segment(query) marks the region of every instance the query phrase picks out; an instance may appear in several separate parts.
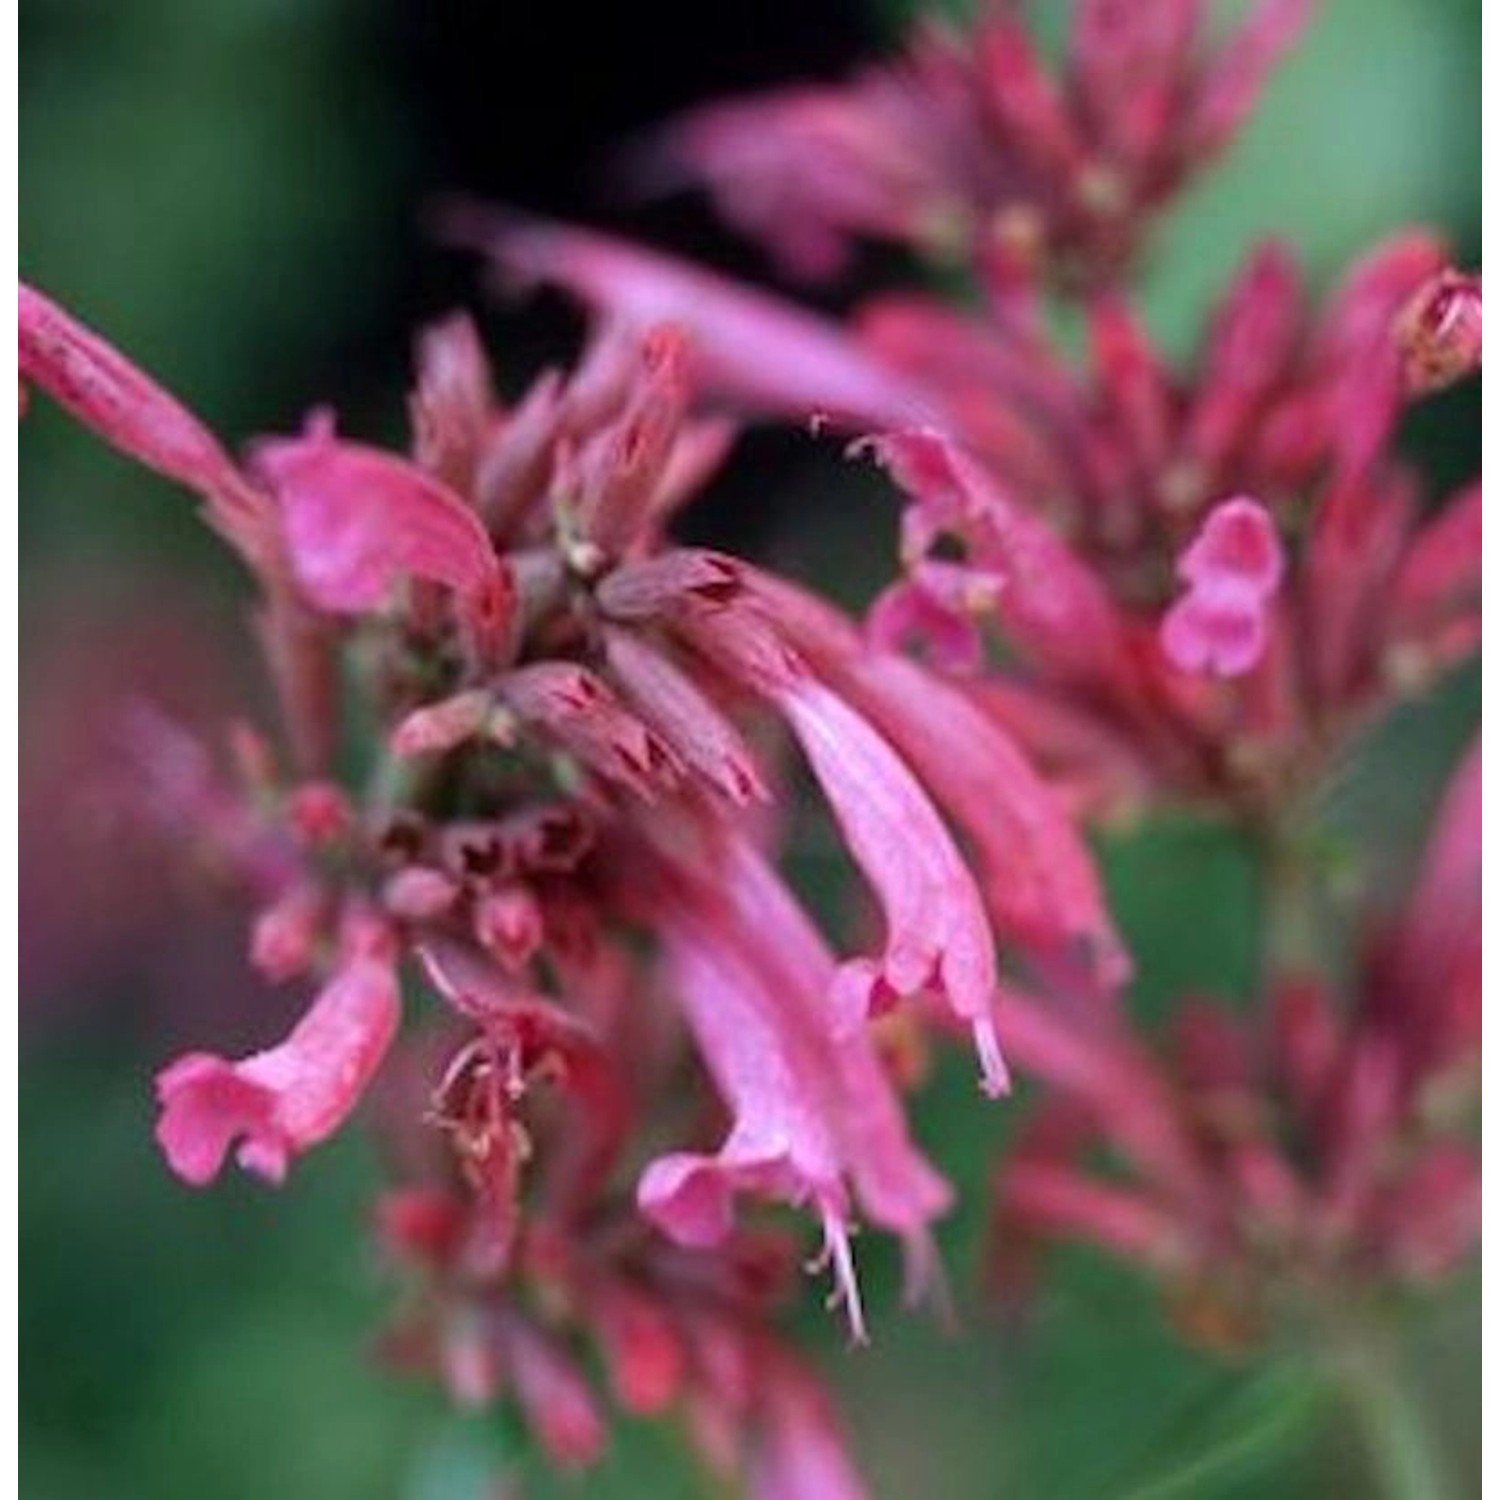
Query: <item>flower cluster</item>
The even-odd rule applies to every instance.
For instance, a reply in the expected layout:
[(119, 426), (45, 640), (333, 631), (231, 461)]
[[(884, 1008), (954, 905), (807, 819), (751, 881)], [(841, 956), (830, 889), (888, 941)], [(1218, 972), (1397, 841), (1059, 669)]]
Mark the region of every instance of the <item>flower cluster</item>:
[(1005, 1035), (1017, 1060), (1049, 1085), (1049, 1096), (996, 1176), (992, 1271), (999, 1291), (1012, 1297), (1025, 1288), (1043, 1240), (1088, 1240), (1147, 1268), (1161, 1280), (1183, 1333), (1203, 1343), (1232, 1346), (1261, 1336), (1271, 1323), (1316, 1323), (1321, 1312), (1344, 1309), (1372, 1285), (1427, 1285), (1444, 1277), (1474, 1245), (1479, 1233), (1480, 1163), (1471, 1128), (1478, 1102), (1480, 773), (1477, 745), (1454, 776), (1405, 910), (1372, 933), (1346, 1008), (1331, 981), (1308, 971), (1275, 975), (1257, 1010), (1247, 1016), (1203, 1000), (1184, 1003), (1176, 1017), (1168, 1056), (1118, 1028), (1070, 1031), (1038, 1004), (1017, 997), (1005, 1011)]
[[(1479, 361), (1479, 280), (1450, 270), (1443, 245), (1425, 232), (1402, 234), (1357, 265), (1321, 316), (1310, 313), (1293, 258), (1274, 244), (1256, 251), (1216, 311), (1200, 354), (1178, 372), (1155, 350), (1120, 290), (1086, 296), (1092, 367), (1080, 374), (1047, 339), (1037, 299), (966, 314), (924, 294), (890, 294), (859, 310), (849, 333), (806, 313), (759, 320), (760, 298), (686, 267), (561, 226), (475, 222), (466, 227), (514, 276), (555, 279), (609, 314), (672, 316), (691, 330), (707, 388), (751, 411), (826, 415), (861, 433), (910, 499), (901, 534), (902, 579), (874, 604), (869, 625), (877, 645), (917, 648), (1021, 743), (1074, 805), (1090, 814), (1130, 813), (1165, 797), (1209, 803), (1261, 821), (1310, 784), (1394, 700), (1420, 692), (1478, 644), (1480, 490), (1476, 481), (1433, 512), (1395, 442), (1406, 405), (1471, 371)], [(793, 355), (798, 340), (814, 354), (778, 394), (742, 378), (752, 351), (764, 365)], [(996, 624), (1012, 661), (1004, 672), (988, 672), (984, 625)]]
[[(250, 964), (314, 997), (286, 1039), (243, 1059), (196, 1051), (159, 1072), (157, 1140), (177, 1176), (204, 1185), (230, 1160), (273, 1183), (371, 1098), (394, 1173), (375, 1230), (410, 1294), (385, 1344), (395, 1362), (434, 1371), (461, 1403), (513, 1396), (543, 1449), (564, 1466), (595, 1459), (607, 1433), (596, 1367), (624, 1411), (683, 1410), (703, 1455), (766, 1500), (859, 1495), (823, 1390), (774, 1327), (800, 1253), (796, 1231), (738, 1217), (746, 1200), (802, 1211), (856, 1341), (866, 1336), (850, 1232), (864, 1223), (900, 1239), (913, 1298), (937, 1279), (933, 1229), (952, 1192), (910, 1134), (888, 1010), (969, 1041), (986, 1094), (1008, 1089), (1007, 1057), (1044, 1085), (1044, 1099), (995, 1179), (996, 1279), (1015, 1288), (1044, 1237), (1090, 1238), (1163, 1276), (1189, 1331), (1218, 1343), (1363, 1283), (1437, 1277), (1471, 1245), (1479, 1165), (1467, 1141), (1478, 1033), (1478, 756), (1459, 772), (1404, 911), (1369, 930), (1358, 959), (1290, 962), (1269, 931), (1263, 996), (1249, 1015), (1185, 1001), (1168, 1048), (1138, 1034), (1119, 998), (1131, 978), (1081, 827), (1171, 804), (1209, 808), (1282, 862), (1296, 858), (1312, 793), (1373, 721), (1475, 650), (1479, 631), (1479, 484), (1433, 506), (1396, 441), (1406, 407), (1478, 367), (1482, 292), (1429, 234), (1403, 233), (1362, 260), (1320, 309), (1283, 247), (1255, 249), (1185, 362), (1161, 355), (1127, 286), (1136, 248), (1182, 184), (1224, 146), (1304, 19), (1305, 0), (1263, 0), (1216, 46), (1200, 0), (1083, 0), (1055, 77), (1013, 10), (996, 6), (964, 34), (925, 28), (902, 61), (850, 83), (712, 107), (668, 128), (641, 158), (653, 185), (698, 182), (797, 272), (833, 274), (856, 237), (891, 239), (970, 274), (974, 305), (886, 293), (840, 324), (596, 233), (451, 205), (442, 231), (487, 253), (510, 282), (563, 284), (598, 315), (583, 359), (502, 404), (472, 323), (456, 316), (421, 336), (406, 455), (347, 440), (326, 411), (235, 458), (182, 405), (45, 295), (20, 288), (20, 376), (126, 454), (192, 490), (257, 582), (260, 636), (282, 717), (280, 743), (237, 725), (226, 762), (150, 714), (131, 723), (144, 809), (251, 901)], [(858, 622), (800, 583), (671, 537), (672, 520), (725, 459), (743, 417), (827, 419), (882, 465), (904, 497), (896, 578)], [(779, 864), (800, 760), (880, 918), (870, 951), (844, 951), (808, 917)], [(1060, 296), (1082, 316), (1086, 354), (1064, 354), (1046, 312)]]
[(761, 240), (792, 274), (820, 280), (844, 268), (853, 238), (883, 239), (977, 269), (998, 288), (1036, 275), (1088, 284), (1114, 278), (1129, 262), (1152, 218), (1225, 146), (1252, 108), (1266, 77), (1303, 28), (1310, 0), (1257, 0), (1233, 36), (1215, 45), (1209, 38), (1209, 7), (1200, 0), (1079, 0), (1059, 73), (1051, 73), (1027, 27), (1010, 4), (990, 4), (963, 33), (936, 22), (920, 24), (900, 59), (862, 72), (845, 85), (803, 86), (705, 107), (664, 128), (640, 153), (641, 184), (657, 191), (706, 182), (726, 220)]
[[(44, 295), (21, 288), (21, 373), (125, 452), (200, 493), (209, 519), (247, 560), (263, 592), (262, 632), (285, 723), (288, 756), (240, 726), (227, 772), (178, 730), (144, 713), (130, 727), (148, 813), (255, 903), (248, 957), (269, 982), (312, 982), (312, 1005), (283, 1041), (243, 1059), (193, 1052), (158, 1074), (159, 1142), (174, 1172), (195, 1186), (213, 1180), (227, 1159), (272, 1182), (342, 1125), (386, 1066), (402, 1024), (401, 974), (420, 975), (455, 1020), (426, 1060), (426, 1178), (391, 1197), (380, 1215), (387, 1243), (431, 1274), (438, 1363), (462, 1395), (513, 1385), (550, 1450), (583, 1459), (600, 1446), (595, 1407), (563, 1344), (523, 1312), (541, 1284), (582, 1336), (655, 1340), (616, 1383), (629, 1407), (655, 1406), (687, 1390), (769, 1475), (812, 1459), (783, 1451), (795, 1431), (820, 1451), (831, 1428), (798, 1393), (810, 1379), (768, 1331), (765, 1288), (741, 1268), (764, 1257), (734, 1224), (739, 1199), (775, 1200), (810, 1212), (855, 1338), (865, 1327), (848, 1234), (855, 1218), (902, 1238), (913, 1296), (936, 1274), (931, 1228), (951, 1190), (916, 1147), (870, 1018), (912, 998), (971, 1033), (988, 1093), (1008, 1087), (994, 1027), (997, 931), (1040, 968), (1066, 958), (1106, 985), (1123, 969), (1089, 859), (1063, 807), (1001, 730), (980, 720), (967, 761), (948, 752), (975, 718), (968, 704), (906, 661), (869, 648), (855, 624), (798, 587), (724, 555), (672, 545), (666, 526), (728, 449), (730, 425), (691, 416), (684, 344), (670, 328), (603, 330), (573, 375), (546, 374), (510, 409), (499, 405), (472, 324), (460, 317), (422, 337), (408, 458), (342, 439), (321, 411), (299, 436), (259, 440), (241, 465), (178, 403)], [(797, 744), (886, 920), (877, 951), (840, 958), (805, 914), (774, 865), (778, 735)], [(947, 820), (968, 829), (987, 858), (976, 880)]]
[[(1363, 257), (1319, 309), (1291, 252), (1274, 242), (1255, 248), (1211, 315), (1196, 352), (1178, 364), (1156, 348), (1132, 299), (1129, 255), (1170, 190), (1240, 119), (1264, 70), (1302, 22), (1302, 5), (1259, 5), (1217, 59), (1203, 61), (1199, 4), (1082, 4), (1061, 89), (1043, 77), (1016, 16), (997, 7), (967, 37), (922, 35), (907, 61), (850, 85), (711, 107), (668, 129), (655, 148), (796, 269), (834, 271), (852, 234), (898, 239), (938, 262), (959, 258), (977, 295), (962, 306), (929, 292), (882, 293), (840, 325), (664, 258), (564, 226), (468, 213), (451, 226), (512, 281), (558, 283), (607, 318), (670, 317), (689, 330), (708, 392), (739, 413), (831, 419), (883, 465), (905, 497), (898, 580), (873, 603), (865, 627), (873, 650), (926, 663), (954, 704), (947, 752), (984, 776), (986, 733), (1003, 728), (1081, 819), (1126, 825), (1161, 805), (1193, 806), (1232, 823), (1274, 864), (1305, 856), (1318, 788), (1396, 701), (1415, 698), (1478, 647), (1480, 616), (1479, 482), (1434, 505), (1397, 441), (1409, 405), (1476, 370), (1481, 354), (1481, 287), (1427, 231), (1404, 231)], [(1172, 1077), (1117, 1013), (1014, 1002), (1001, 1017), (1008, 1048), (1065, 1099), (1000, 1177), (1006, 1226), (1074, 1227), (1163, 1264), (1245, 1280), (1264, 1235), (1322, 1286), (1346, 1271), (1444, 1265), (1471, 1242), (1473, 1163), (1456, 1138), (1427, 1148), (1429, 1046), (1461, 1073), (1473, 1062), (1478, 1033), (1454, 1019), (1472, 998), (1419, 936), (1378, 944), (1352, 987), (1287, 969), (1269, 932), (1264, 1024), (1184, 1008), (1185, 1056)], [(1114, 1140), (1156, 1194), (1128, 1197), (1058, 1164), (1096, 1137)], [(1416, 907), (1470, 911), (1478, 864), (1458, 861)], [(1412, 1250), (1390, 1226), (1414, 1193), (1443, 1253)], [(1088, 332), (1081, 358), (1064, 351), (1049, 313), (1062, 297)], [(1277, 1048), (1309, 1046), (1323, 1049), (1315, 1090)], [(1477, 770), (1448, 820), (1478, 828)], [(1241, 1182), (1242, 1125), (1252, 1115), (1251, 1184)], [(1051, 991), (1069, 983), (1058, 966), (1041, 967)]]

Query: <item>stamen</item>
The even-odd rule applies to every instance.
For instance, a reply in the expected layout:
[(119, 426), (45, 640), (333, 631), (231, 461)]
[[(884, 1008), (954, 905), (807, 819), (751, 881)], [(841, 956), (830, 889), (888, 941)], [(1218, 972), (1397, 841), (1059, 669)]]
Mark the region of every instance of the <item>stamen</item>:
[(819, 1268), (826, 1264), (832, 1271), (835, 1284), (826, 1304), (832, 1309), (842, 1305), (848, 1320), (852, 1342), (861, 1345), (869, 1343), (847, 1224), (840, 1214), (825, 1206), (821, 1214), (824, 1237), (823, 1253), (819, 1260)]
[(976, 1020), (971, 1024), (981, 1071), (981, 1088), (991, 1098), (1003, 1096), (1010, 1091), (1011, 1083), (1009, 1072), (1002, 1055), (998, 1036), (992, 1019), (987, 1017)]

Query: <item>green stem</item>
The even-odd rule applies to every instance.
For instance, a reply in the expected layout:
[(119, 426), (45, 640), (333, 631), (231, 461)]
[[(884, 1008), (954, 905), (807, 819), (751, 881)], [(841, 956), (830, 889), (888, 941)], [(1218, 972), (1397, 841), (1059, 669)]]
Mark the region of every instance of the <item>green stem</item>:
[(1315, 861), (1297, 839), (1276, 828), (1267, 832), (1262, 841), (1265, 946), (1268, 980), (1283, 975), (1318, 973), (1321, 968), (1319, 917), (1321, 895)]
[(1456, 1493), (1414, 1390), (1402, 1377), (1395, 1349), (1388, 1343), (1367, 1336), (1347, 1342), (1335, 1355), (1333, 1365), (1336, 1380), (1350, 1411), (1360, 1426), (1371, 1465), (1388, 1500), (1455, 1500)]

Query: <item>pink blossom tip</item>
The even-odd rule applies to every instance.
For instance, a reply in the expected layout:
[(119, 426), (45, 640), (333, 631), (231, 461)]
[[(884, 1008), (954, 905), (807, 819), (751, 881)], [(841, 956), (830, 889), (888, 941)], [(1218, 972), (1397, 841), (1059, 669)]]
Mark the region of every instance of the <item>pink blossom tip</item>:
[(1166, 613), (1160, 626), (1160, 642), (1169, 661), (1182, 671), (1228, 677), (1246, 674), (1257, 664), (1265, 648), (1268, 609), (1285, 570), (1283, 546), (1269, 513), (1257, 501), (1239, 496), (1215, 507), (1178, 561), (1177, 572), (1189, 588)]

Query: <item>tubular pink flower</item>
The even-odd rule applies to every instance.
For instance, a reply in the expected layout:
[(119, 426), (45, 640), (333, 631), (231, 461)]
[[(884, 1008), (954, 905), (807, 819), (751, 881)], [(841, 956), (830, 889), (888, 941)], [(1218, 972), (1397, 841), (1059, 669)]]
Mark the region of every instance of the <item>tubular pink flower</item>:
[(41, 293), (21, 282), (18, 289), (19, 370), (22, 381), (35, 383), (112, 446), (158, 472), (199, 492), (207, 499), (211, 521), (253, 562), (266, 563), (271, 553), (262, 498), (248, 485), (214, 435), (189, 411), (104, 340)]
[(494, 587), (500, 566), (478, 516), (441, 483), (397, 457), (337, 439), (321, 423), (302, 438), (266, 440), (257, 446), (254, 464), (276, 497), (295, 573), (314, 605), (336, 614), (361, 614), (382, 605), (396, 582), (411, 576), (443, 584), (464, 595)]
[(952, 1206), (952, 1190), (922, 1155), (910, 1138), (900, 1100), (865, 1031), (833, 1033), (836, 1018), (829, 1010), (838, 976), (834, 958), (801, 907), (764, 857), (742, 839), (731, 843), (721, 885), (745, 932), (757, 935), (759, 957), (769, 976), (768, 990), (790, 1025), (813, 1037), (825, 1056), (819, 1070), (831, 1094), (839, 1141), (861, 1210), (873, 1223), (902, 1237), (907, 1260), (907, 1298), (914, 1302), (926, 1291), (936, 1270), (929, 1227)]
[(680, 667), (629, 628), (607, 626), (603, 633), (610, 675), (621, 685), (635, 709), (683, 761), (733, 803), (768, 802), (769, 794), (750, 750), (733, 724)]
[(765, 573), (746, 573), (750, 595), (815, 672), (891, 744), (978, 852), (989, 911), (1004, 938), (1016, 941), (1039, 963), (1078, 972), (1105, 990), (1116, 988), (1129, 977), (1130, 963), (1111, 922), (1091, 855), (1052, 788), (1037, 774), (998, 719), (959, 688), (901, 657), (868, 651), (846, 617), (805, 591)]
[(910, 562), (920, 560), (941, 536), (952, 535), (964, 541), (970, 564), (998, 580), (997, 613), (1016, 645), (1054, 671), (1081, 682), (1119, 683), (1127, 650), (1122, 620), (1101, 582), (1040, 519), (1021, 508), (952, 440), (935, 429), (912, 429), (873, 438), (871, 448), (912, 501), (904, 523), (904, 545)]
[(505, 273), (526, 285), (542, 282), (562, 285), (596, 311), (640, 331), (665, 324), (679, 329), (688, 339), (699, 384), (706, 394), (729, 398), (755, 412), (800, 417), (823, 415), (857, 428), (921, 421), (930, 409), (918, 390), (853, 343), (836, 325), (764, 294), (743, 288), (690, 265), (586, 230), (477, 208), (454, 214), (452, 237), (490, 255)]
[(755, 1372), (759, 1414), (750, 1460), (747, 1491), (751, 1500), (867, 1500), (868, 1492), (850, 1460), (828, 1393), (801, 1365), (784, 1356), (761, 1360)]
[(1040, 777), (1000, 723), (953, 686), (925, 675), (915, 665), (893, 656), (850, 660), (842, 687), (898, 749), (978, 852), (988, 909), (1003, 935), (1017, 941), (1038, 965), (1082, 976), (1102, 991), (1116, 990), (1130, 977), (1131, 962), (1110, 917), (1093, 859), (1051, 786)]
[(1160, 630), (1161, 647), (1170, 661), (1182, 671), (1237, 677), (1253, 669), (1265, 649), (1268, 607), (1284, 572), (1284, 552), (1274, 524), (1264, 507), (1254, 500), (1239, 497), (1216, 505), (1178, 561), (1177, 573), (1188, 585), (1188, 591), (1164, 616)]
[(162, 1112), (155, 1133), (173, 1171), (190, 1185), (203, 1186), (216, 1176), (230, 1147), (240, 1139), (237, 1158), (241, 1166), (277, 1184), (284, 1178), (290, 1159), (331, 1136), (351, 1113), (381, 1061), (398, 1027), (400, 1009), (394, 962), (382, 953), (364, 952), (345, 960), (283, 1044), (236, 1062), (203, 1053), (184, 1056), (157, 1075), (156, 1088)]
[(677, 783), (682, 767), (676, 752), (659, 735), (627, 710), (603, 680), (585, 668), (564, 662), (541, 662), (518, 669), (497, 681), (497, 691), (523, 721), (543, 726), (561, 745), (602, 775), (649, 800)]
[(762, 975), (732, 928), (704, 914), (674, 911), (661, 934), (677, 994), (704, 1060), (733, 1116), (731, 1132), (714, 1156), (678, 1152), (653, 1161), (640, 1180), (636, 1197), (643, 1212), (675, 1241), (693, 1247), (719, 1243), (733, 1227), (733, 1198), (743, 1192), (811, 1206), (821, 1221), (854, 1337), (864, 1338), (863, 1316), (847, 1243), (848, 1196), (842, 1180), (843, 1170), (815, 1050), (807, 1031), (785, 1023)]
[(35, 382), (107, 442), (151, 468), (190, 487), (210, 491), (236, 482), (236, 469), (215, 437), (190, 413), (119, 352), (38, 291), (21, 282), (18, 289), (19, 369), (23, 379)]
[(655, 557), (624, 564), (601, 579), (595, 593), (600, 607), (614, 619), (629, 622), (666, 614), (688, 602), (710, 608), (726, 604), (743, 591), (744, 565), (722, 555), (698, 549), (674, 548)]
[(564, 1469), (584, 1468), (594, 1463), (603, 1455), (607, 1439), (603, 1417), (594, 1395), (578, 1365), (559, 1345), (518, 1317), (506, 1317), (500, 1336), (508, 1370), (513, 1375), (516, 1391), (529, 1424), (554, 1462)]
[(793, 681), (775, 695), (827, 797), (856, 861), (880, 897), (887, 924), (886, 950), (875, 974), (854, 966), (844, 976), (862, 1010), (877, 1008), (884, 992), (903, 999), (932, 987), (973, 1031), (986, 1091), (997, 1096), (1009, 1088), (992, 1021), (996, 984), (993, 938), (975, 885), (946, 828), (907, 767), (881, 736), (837, 695), (808, 677)]

